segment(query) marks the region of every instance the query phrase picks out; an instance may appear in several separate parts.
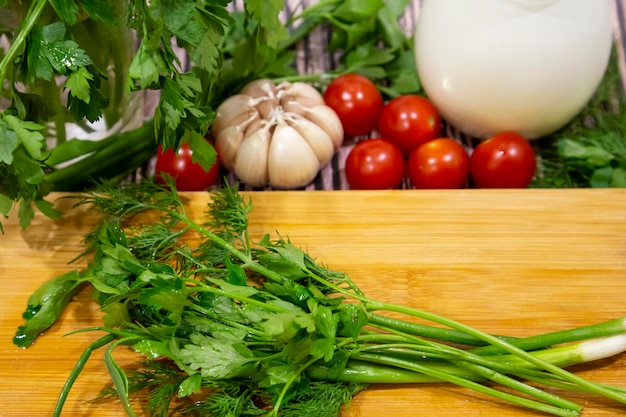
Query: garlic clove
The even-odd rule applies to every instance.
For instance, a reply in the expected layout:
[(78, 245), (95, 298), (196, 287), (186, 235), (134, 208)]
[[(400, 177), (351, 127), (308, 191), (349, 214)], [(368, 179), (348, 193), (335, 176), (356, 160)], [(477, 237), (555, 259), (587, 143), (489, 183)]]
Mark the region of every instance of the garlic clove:
[(302, 115), (309, 120), (323, 129), (328, 134), (331, 139), (335, 149), (339, 148), (343, 142), (344, 138), (344, 131), (340, 120), (335, 111), (331, 108), (325, 105), (318, 106), (315, 106), (311, 108), (304, 108)]
[(304, 138), (315, 154), (321, 166), (325, 166), (332, 158), (336, 150), (332, 140), (326, 131), (312, 121), (300, 116), (292, 117), (287, 120), (288, 124), (292, 127)]
[(289, 113), (293, 113), (299, 115), (304, 116), (308, 109), (296, 101), (285, 101), (281, 103), (284, 112)]
[[(256, 118), (250, 122), (245, 128), (244, 133), (245, 131), (245, 136), (249, 136), (251, 135), (260, 129), (268, 125), (268, 121), (266, 119), (260, 118)], [(269, 129), (272, 126), (268, 126)]]
[[(255, 112), (252, 117), (249, 118), (238, 124), (230, 125), (226, 126), (219, 131), (217, 137), (215, 137), (215, 146), (217, 151), (220, 156), (220, 161), (225, 168), (230, 171), (233, 167), (234, 159), (240, 145), (244, 138), (261, 127), (264, 122), (259, 118), (259, 114)], [(250, 131), (251, 126), (257, 127), (252, 131)]]
[(241, 94), (237, 94), (228, 98), (221, 103), (216, 112), (216, 115), (212, 124), (212, 132), (215, 137), (219, 136), (220, 132), (228, 126), (236, 125), (242, 123), (258, 114), (257, 109), (253, 106), (251, 106), (251, 100), (249, 96)]
[(251, 105), (254, 105), (264, 119), (269, 119), (272, 111), (280, 105), (277, 95), (277, 89), (273, 81), (266, 79), (260, 79), (251, 82), (244, 87), (241, 93), (246, 95), (252, 98)]
[(320, 92), (308, 83), (300, 82), (295, 82), (293, 83), (284, 83), (279, 86), (279, 92), (280, 102), (283, 107), (288, 103), (295, 101), (305, 107), (312, 107), (325, 104), (323, 97)]
[(280, 106), (278, 98), (273, 97), (271, 98), (269, 97), (264, 99), (258, 99), (256, 106), (257, 109), (263, 119), (270, 120), (272, 116), (272, 112)]
[(276, 97), (277, 89), (273, 81), (269, 79), (259, 79), (253, 81), (249, 83), (241, 90), (241, 94), (243, 94), (254, 98), (265, 97)]
[(227, 127), (221, 131), (215, 140), (215, 147), (220, 159), (222, 166), (229, 171), (233, 169), (234, 160), (240, 146), (244, 138), (244, 131), (241, 127), (241, 125), (235, 125)]
[(268, 185), (268, 180), (269, 148), (272, 137), (269, 126), (265, 126), (248, 136), (245, 136), (238, 149), (234, 160), (233, 169), (238, 178), (243, 182), (254, 187), (262, 187)]
[(291, 189), (301, 187), (310, 183), (315, 177), (319, 171), (321, 165), (314, 152), (307, 142), (297, 130), (285, 123), (280, 123), (275, 128), (269, 148), (268, 162), (267, 166), (269, 178), (269, 184), (273, 187), (281, 189)]

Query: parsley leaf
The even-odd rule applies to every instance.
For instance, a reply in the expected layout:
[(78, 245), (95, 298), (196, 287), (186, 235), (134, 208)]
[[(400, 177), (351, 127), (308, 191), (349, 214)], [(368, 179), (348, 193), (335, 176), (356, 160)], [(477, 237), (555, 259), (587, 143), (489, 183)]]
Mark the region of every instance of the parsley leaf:
[(267, 58), (274, 57), (273, 52), (281, 41), (287, 36), (286, 30), (279, 18), (281, 12), (285, 5), (284, 0), (249, 0), (245, 2), (245, 6), (251, 18), (256, 20), (257, 24), (256, 29), (256, 33), (254, 38), (256, 42), (255, 47), (256, 51), (261, 55)]
[[(110, 100), (102, 95), (100, 89), (101, 81), (101, 77), (83, 68), (79, 71), (75, 72), (69, 77), (65, 84), (68, 89), (67, 107), (75, 120), (81, 120), (85, 118), (91, 122), (95, 122), (101, 118), (103, 110), (108, 106)], [(72, 90), (75, 87), (79, 89), (76, 91)]]
[[(22, 145), (25, 147), (29, 155), (34, 159), (40, 158), (42, 153), (41, 151), (45, 144), (43, 135), (39, 131), (43, 129), (43, 127), (32, 122), (23, 121), (16, 117), (9, 114), (5, 114), (2, 119), (17, 137)], [(10, 134), (5, 130), (6, 134), (10, 136)]]
[(245, 365), (249, 364), (255, 360), (255, 358), (251, 351), (242, 342), (234, 343), (230, 340), (225, 341), (209, 336), (198, 334), (191, 334), (190, 339), (191, 343), (187, 344), (177, 352), (177, 357), (182, 363), (187, 365), (190, 369), (199, 371), (203, 377), (218, 378), (222, 378), (238, 376), (243, 374), (249, 369)]
[(65, 83), (65, 87), (71, 90), (73, 96), (78, 99), (88, 104), (90, 100), (91, 94), (91, 86), (90, 82), (94, 79), (92, 74), (88, 70), (84, 68), (80, 68), (79, 70), (71, 73), (68, 77)]
[(89, 66), (92, 62), (83, 49), (80, 48), (77, 43), (70, 39), (66, 26), (60, 22), (56, 22), (42, 27), (36, 26), (33, 30), (32, 36), (27, 51), (27, 69), (26, 73), (27, 77), (26, 83), (33, 83), (35, 77), (50, 80), (54, 73), (65, 75), (82, 67)]

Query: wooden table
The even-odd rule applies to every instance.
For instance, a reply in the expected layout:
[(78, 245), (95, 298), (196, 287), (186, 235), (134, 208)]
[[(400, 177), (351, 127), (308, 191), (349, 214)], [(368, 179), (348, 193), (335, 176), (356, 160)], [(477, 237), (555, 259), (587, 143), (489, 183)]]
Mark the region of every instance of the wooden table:
[[(568, 328), (626, 316), (626, 190), (423, 191), (366, 192), (342, 191), (250, 193), (255, 209), (250, 219), (253, 238), (278, 231), (327, 265), (348, 272), (361, 288), (373, 298), (411, 305), (454, 318), (490, 332), (520, 336)], [(82, 268), (84, 260), (74, 265), (66, 264), (81, 251), (81, 238), (95, 218), (82, 211), (70, 211), (56, 222), (38, 216), (28, 230), (20, 231), (15, 213), (3, 222), (6, 234), (0, 237), (0, 416), (50, 416), (60, 389), (83, 349), (100, 335), (85, 333), (64, 336), (70, 331), (98, 324), (100, 315), (87, 290), (79, 294), (56, 325), (27, 350), (15, 347), (11, 341), (29, 295), (44, 281), (72, 268)], [(434, 384), (422, 386), (375, 386), (356, 397), (347, 415), (354, 417), (407, 416), (530, 416), (537, 415), (449, 385)], [(124, 415), (117, 401), (85, 404), (110, 380), (100, 353), (95, 353), (72, 391), (63, 415), (99, 417)], [(591, 380), (626, 386), (626, 354), (573, 369)], [(583, 416), (626, 415), (626, 407), (596, 397), (572, 397), (586, 406)], [(208, 197), (206, 193), (186, 194), (192, 216), (200, 217)], [(118, 355), (121, 364), (136, 360), (130, 353)], [(68, 209), (70, 201), (59, 201), (60, 207)]]

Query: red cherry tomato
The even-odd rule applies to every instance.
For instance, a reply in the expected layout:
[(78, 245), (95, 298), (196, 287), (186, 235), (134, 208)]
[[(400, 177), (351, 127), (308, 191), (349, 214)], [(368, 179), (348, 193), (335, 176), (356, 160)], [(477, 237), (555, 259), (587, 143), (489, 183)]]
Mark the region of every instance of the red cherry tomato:
[(365, 140), (356, 144), (350, 152), (346, 160), (345, 169), (346, 178), (352, 189), (392, 189), (398, 187), (405, 175), (405, 161), (403, 155), (397, 147), (388, 141), (378, 138)]
[(372, 81), (362, 75), (354, 74), (345, 74), (334, 79), (327, 87), (323, 96), (326, 104), (336, 112), (342, 124), (346, 135), (362, 135), (371, 132), (375, 127), (381, 110), (383, 106), (383, 99), (381, 93)]
[(170, 149), (164, 151), (160, 145), (158, 148), (155, 169), (156, 182), (165, 183), (161, 177), (161, 173), (167, 173), (175, 179), (176, 188), (180, 191), (203, 191), (207, 189), (216, 182), (219, 172), (219, 164), (217, 161), (207, 173), (199, 164), (192, 162), (192, 151), (186, 143), (183, 143), (176, 154)]
[(395, 144), (400, 148), (404, 155), (408, 155), (415, 149), (426, 142), (439, 137), (441, 130), (441, 118), (435, 106), (427, 99), (421, 96), (415, 95), (404, 95), (395, 98), (388, 102), (381, 111), (378, 123), (378, 129), (381, 136)]
[(454, 140), (449, 138), (438, 138), (423, 144), (413, 151), (409, 157), (407, 167), (409, 177), (411, 181), (416, 188), (428, 189), (454, 189), (461, 188), (464, 184), (467, 178), (469, 170), (469, 158), (466, 151), (461, 144)]
[(480, 143), (474, 150), (470, 158), (470, 175), (475, 185), (480, 188), (524, 188), (528, 186), (533, 178), (536, 166), (536, 158), (532, 147), (526, 139), (517, 133), (505, 132), (496, 135)]

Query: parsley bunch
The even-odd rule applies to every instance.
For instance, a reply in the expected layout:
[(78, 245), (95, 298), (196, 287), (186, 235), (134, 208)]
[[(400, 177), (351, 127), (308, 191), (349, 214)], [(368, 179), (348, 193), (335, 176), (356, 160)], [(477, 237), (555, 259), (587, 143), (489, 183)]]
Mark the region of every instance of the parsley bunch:
[[(230, 186), (213, 193), (203, 224), (189, 218), (171, 180), (166, 188), (151, 182), (118, 186), (107, 184), (82, 199), (101, 213), (101, 221), (86, 238), (94, 258), (86, 269), (61, 275), (44, 284), (29, 298), (25, 324), (19, 328), (13, 342), (25, 347), (56, 320), (78, 288), (89, 285), (104, 314), (102, 326), (83, 330), (106, 333), (84, 351), (62, 392), (54, 415), (60, 415), (67, 394), (93, 350), (105, 347), (104, 361), (114, 383), (106, 393), (118, 395), (128, 416), (137, 415), (130, 402), (134, 394), (147, 392), (146, 413), (156, 417), (175, 412), (212, 416), (337, 416), (342, 405), (370, 383), (449, 382), (532, 409), (563, 416), (578, 416), (580, 405), (520, 381), (526, 379), (542, 385), (596, 393), (626, 404), (625, 390), (585, 380), (561, 368), (626, 350), (624, 318), (586, 327), (520, 339), (492, 335), (434, 313), (369, 299), (346, 274), (326, 268), (286, 238), (265, 236), (254, 242), (248, 234), (248, 217), (253, 205)], [(114, 361), (113, 350), (127, 344), (146, 359), (138, 371), (125, 371)], [(615, 336), (598, 342), (575, 343), (564, 346), (550, 346), (602, 336)], [(493, 383), (511, 388), (514, 393), (497, 390)], [(407, 320), (388, 317), (384, 311), (403, 315)], [(426, 320), (433, 324), (416, 324), (411, 318)]]
[[(422, 90), (416, 68), (412, 36), (400, 25), (401, 18), (407, 11), (412, 0), (320, 0), (305, 8), (297, 7), (289, 13), (285, 26), (275, 27), (274, 36), (264, 38), (268, 43), (264, 46), (259, 45), (250, 25), (246, 10), (232, 12), (234, 20), (221, 47), (224, 55), (224, 65), (213, 81), (209, 97), (210, 102), (218, 104), (251, 81), (261, 78), (268, 78), (276, 81), (304, 81), (322, 87), (335, 77), (347, 73), (358, 73), (370, 78), (387, 98), (411, 93), (420, 94)], [(309, 36), (321, 31), (329, 35), (328, 42), (320, 39), (324, 53), (314, 58), (324, 61), (312, 65), (313, 69), (298, 66), (296, 46), (314, 42)], [(267, 3), (265, 14), (280, 12), (282, 7), (274, 0)], [(307, 60), (300, 57), (300, 63)]]
[[(6, 37), (9, 47), (0, 51), (0, 177), (0, 213), (6, 217), (14, 204), (19, 204), (20, 225), (27, 227), (34, 215), (33, 205), (50, 217), (60, 215), (45, 198), (51, 190), (82, 190), (96, 179), (113, 177), (130, 173), (155, 154), (157, 144), (176, 149), (187, 141), (194, 150), (194, 159), (208, 169), (215, 161), (215, 151), (203, 138), (215, 114), (206, 95), (222, 66), (224, 58), (222, 48), (225, 36), (234, 21), (228, 10), (229, 0), (198, 1), (190, 0), (162, 1), (140, 1), (34, 0), (30, 1), (0, 0), (0, 34)], [(72, 122), (83, 125), (106, 117), (107, 123), (119, 119), (129, 101), (129, 95), (144, 90), (158, 91), (159, 101), (153, 116), (137, 129), (96, 143), (65, 136), (65, 122)], [(282, 26), (277, 17), (284, 0), (273, 0), (271, 9), (264, 0), (247, 0), (245, 14), (251, 42), (262, 50), (271, 50), (275, 28)], [(194, 63), (188, 68), (184, 68), (173, 46), (181, 47)], [(76, 157), (84, 158), (79, 165), (72, 163)]]

